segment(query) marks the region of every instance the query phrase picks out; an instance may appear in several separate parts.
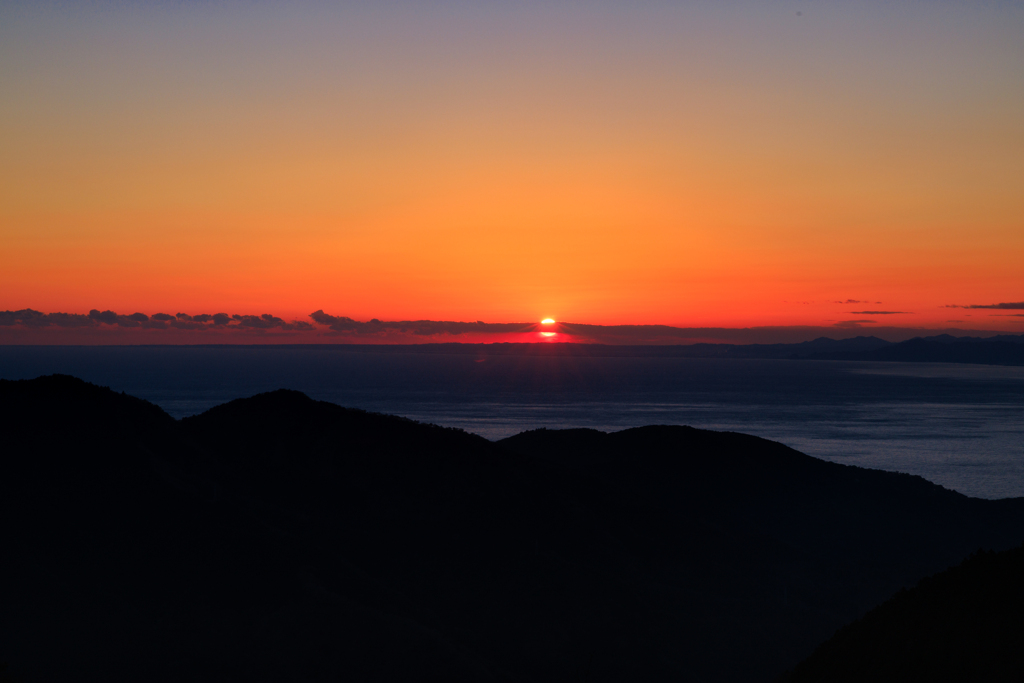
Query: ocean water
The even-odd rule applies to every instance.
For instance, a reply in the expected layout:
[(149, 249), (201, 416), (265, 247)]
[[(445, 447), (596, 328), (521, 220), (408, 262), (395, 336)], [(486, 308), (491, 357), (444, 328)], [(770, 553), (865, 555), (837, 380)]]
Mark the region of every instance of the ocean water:
[(463, 429), (496, 440), (528, 429), (586, 427), (609, 431), (651, 424), (674, 424), (747, 433), (775, 440), (815, 457), (848, 464), (915, 474), (968, 495), (987, 498), (1024, 496), (1024, 368), (974, 365), (821, 361), (443, 355), (330, 347), (0, 347), (0, 378), (19, 379), (54, 373), (69, 374), (150, 400), (175, 417), (189, 416), (230, 400), (280, 388), (297, 389), (317, 399)]

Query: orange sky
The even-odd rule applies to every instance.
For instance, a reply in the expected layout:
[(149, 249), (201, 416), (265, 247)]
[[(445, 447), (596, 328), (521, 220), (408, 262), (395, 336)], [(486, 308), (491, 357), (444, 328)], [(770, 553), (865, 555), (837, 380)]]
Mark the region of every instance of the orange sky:
[(15, 2), (0, 9), (0, 262), (0, 310), (265, 313), (305, 319), (315, 309), (353, 318), (518, 321), (547, 317), (599, 324), (662, 324), (680, 326), (828, 325), (861, 318), (893, 326), (1024, 330), (1013, 311), (945, 307), (1024, 301), (1024, 10), (1003, 5), (892, 3), (750, 3), (687, 5), (479, 3), (366, 8), (214, 2), (200, 6), (96, 5), (83, 9)]

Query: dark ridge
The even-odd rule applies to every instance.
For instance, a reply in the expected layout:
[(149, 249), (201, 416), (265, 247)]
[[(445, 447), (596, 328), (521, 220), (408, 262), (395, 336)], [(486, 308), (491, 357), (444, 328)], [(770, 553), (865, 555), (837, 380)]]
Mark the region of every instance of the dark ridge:
[(902, 591), (860, 619), (843, 628), (782, 680), (791, 683), (827, 682), (831, 683), (929, 681), (1024, 681), (1024, 546), (998, 553), (979, 551), (958, 566), (921, 581), (914, 589)]
[(0, 383), (0, 420), (5, 444), (0, 459), (0, 657), (18, 680), (59, 682), (95, 678), (112, 681), (442, 680), (447, 681), (767, 681), (797, 664), (840, 627), (899, 590), (956, 563), (976, 548), (1006, 549), (1019, 543), (1024, 521), (1024, 500), (974, 500), (914, 477), (825, 463), (761, 438), (680, 427), (648, 427), (610, 434), (588, 430), (526, 432), (496, 444), (467, 433), (315, 401), (297, 392), (279, 391), (238, 400), (177, 423), (151, 404), (65, 376)]
[[(814, 643), (843, 624), (833, 620), (837, 612), (860, 613), (930, 573), (929, 567), (943, 568), (956, 563), (977, 547), (1009, 547), (1022, 535), (1018, 524), (1024, 500), (983, 501), (952, 492), (916, 476), (871, 470), (821, 461), (779, 444), (743, 434), (711, 432), (684, 427), (646, 427), (608, 434), (581, 429), (570, 433), (540, 430), (516, 435), (500, 443), (572, 473), (567, 479), (591, 478), (599, 490), (615, 491), (616, 499), (646, 508), (659, 520), (698, 520), (713, 530), (693, 545), (709, 551), (700, 584), (718, 600), (705, 616), (707, 629), (724, 628), (717, 640), (703, 644), (709, 653), (717, 642), (722, 661), (738, 643), (725, 633), (744, 624), (744, 612), (759, 603), (772, 613), (772, 633), (757, 634), (758, 645), (744, 643), (743, 652), (757, 651), (760, 658), (777, 661), (799, 641), (809, 652)], [(731, 599), (747, 601), (743, 609), (728, 608)], [(601, 506), (610, 511), (615, 501), (604, 500)], [(774, 605), (763, 592), (774, 592)], [(697, 531), (689, 530), (691, 544)]]

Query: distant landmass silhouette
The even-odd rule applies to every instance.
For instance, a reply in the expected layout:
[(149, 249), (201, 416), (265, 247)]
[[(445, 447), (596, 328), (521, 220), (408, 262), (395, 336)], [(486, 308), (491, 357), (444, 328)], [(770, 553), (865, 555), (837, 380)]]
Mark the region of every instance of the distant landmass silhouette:
[(875, 348), (856, 351), (846, 350), (825, 351), (813, 353), (805, 357), (814, 359), (859, 360), (913, 362), (936, 362), (1004, 365), (1024, 365), (1024, 336), (1002, 335), (990, 338), (954, 337), (946, 334), (933, 337), (917, 338), (894, 344), (889, 344)]
[(403, 680), (426, 681), (768, 681), (789, 671), (836, 631), (902, 589), (960, 562), (976, 549), (1004, 550), (1019, 545), (1024, 535), (1024, 499), (974, 500), (916, 477), (828, 463), (754, 436), (657, 425), (608, 434), (591, 430), (531, 431), (494, 443), (469, 433), (341, 407), (282, 390), (228, 403), (177, 422), (153, 404), (63, 375), (30, 380), (0, 382), (0, 417), (5, 441), (0, 463), (0, 651), (14, 681), (270, 681)]
[[(499, 356), (637, 357), (646, 358), (708, 358), (925, 362), (944, 362), (1001, 365), (1024, 365), (1024, 335), (1000, 335), (987, 338), (939, 335), (893, 343), (871, 335), (838, 340), (825, 337), (799, 343), (753, 344), (703, 343), (672, 345), (645, 344), (641, 345), (576, 343), (438, 343), (414, 344), (345, 344), (345, 349), (350, 352), (448, 354)], [(309, 345), (296, 345), (305, 348)]]

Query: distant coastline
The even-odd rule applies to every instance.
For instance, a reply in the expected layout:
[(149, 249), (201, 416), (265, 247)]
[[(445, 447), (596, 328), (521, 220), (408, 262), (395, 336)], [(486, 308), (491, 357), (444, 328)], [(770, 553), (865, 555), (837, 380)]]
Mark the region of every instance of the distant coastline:
[[(452, 355), (649, 358), (718, 358), (753, 359), (955, 363), (1019, 366), (1024, 365), (1024, 335), (999, 335), (992, 337), (956, 337), (945, 334), (929, 337), (920, 337), (901, 342), (890, 342), (874, 336), (863, 336), (838, 340), (825, 337), (799, 343), (755, 344), (702, 343), (667, 345), (520, 342), (391, 344), (354, 343), (292, 344), (147, 344), (117, 346), (220, 348), (296, 348), (335, 349), (342, 352), (406, 353)], [(11, 346), (49, 346), (45, 345), (6, 345)]]

